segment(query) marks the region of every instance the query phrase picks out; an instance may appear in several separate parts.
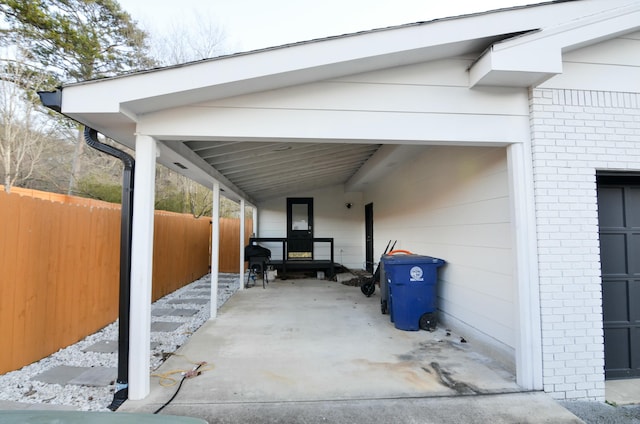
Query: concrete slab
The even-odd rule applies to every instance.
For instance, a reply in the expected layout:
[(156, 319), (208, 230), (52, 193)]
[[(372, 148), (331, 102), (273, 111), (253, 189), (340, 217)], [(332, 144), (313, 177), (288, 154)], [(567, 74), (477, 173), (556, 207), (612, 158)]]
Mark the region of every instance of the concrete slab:
[(165, 316), (169, 314), (173, 311), (173, 308), (152, 308), (151, 313), (152, 316), (161, 317), (161, 316)]
[[(461, 343), (461, 337), (441, 329), (434, 332), (397, 330), (389, 320), (389, 316), (380, 314), (378, 293), (368, 298), (363, 296), (359, 288), (328, 281), (310, 280), (273, 282), (264, 290), (247, 290), (236, 293), (220, 310), (217, 319), (207, 322), (176, 352), (185, 356), (173, 355), (157, 370), (157, 374), (194, 366), (186, 359), (211, 363), (214, 368), (185, 383), (174, 403), (196, 405), (259, 404), (285, 402), (338, 402), (374, 399), (396, 399), (473, 394), (511, 393), (520, 391), (513, 376), (490, 358), (485, 357), (474, 351), (471, 343)], [(129, 401), (122, 407), (132, 411), (148, 411), (168, 400), (175, 391), (175, 387), (161, 387), (154, 376), (151, 385), (151, 394), (143, 401)]]
[(66, 366), (65, 365), (55, 367), (31, 378), (31, 380), (39, 381), (50, 384), (58, 384), (63, 385), (70, 384), (92, 386), (108, 386), (114, 381), (117, 375), (117, 368), (99, 367), (84, 367)]
[(98, 342), (82, 350), (85, 352), (110, 353), (114, 353), (118, 351), (118, 341), (112, 340), (103, 340)]
[(28, 408), (31, 404), (21, 402), (9, 401), (0, 400), (0, 410), (23, 410)]
[(89, 367), (82, 373), (76, 377), (69, 380), (67, 384), (101, 387), (114, 384), (117, 377), (117, 368), (105, 367)]
[(339, 283), (344, 283), (353, 280), (353, 279), (357, 279), (357, 276), (351, 273), (339, 273), (334, 277), (336, 277), (336, 281)]
[(167, 302), (167, 303), (172, 304), (198, 304), (203, 305), (209, 303), (209, 299), (201, 298), (182, 298), (178, 299), (174, 299)]
[(233, 403), (211, 404), (174, 402), (163, 410), (161, 414), (183, 415), (203, 419), (210, 423), (228, 424), (235, 423), (263, 423), (267, 424), (288, 423), (322, 424), (333, 423), (370, 424), (409, 423), (432, 424), (456, 424), (465, 423), (510, 424), (517, 423), (540, 424), (584, 424), (584, 422), (544, 394), (538, 392), (489, 395), (395, 399), (373, 399), (338, 401), (302, 402)]
[(31, 378), (31, 380), (41, 381), (45, 383), (65, 385), (70, 380), (77, 377), (87, 370), (87, 367), (83, 367), (69, 366), (64, 365), (60, 366), (54, 367), (46, 371)]
[(169, 322), (157, 321), (151, 323), (150, 330), (152, 332), (167, 332), (174, 331), (179, 328), (182, 324), (183, 323), (177, 322)]
[(0, 400), (0, 410), (37, 410), (72, 411), (78, 409), (71, 406), (65, 405), (61, 405), (45, 403), (31, 403), (10, 401), (6, 401)]
[(620, 380), (607, 380), (605, 383), (605, 396), (607, 401), (615, 405), (625, 405), (640, 404), (640, 379), (622, 379)]
[[(82, 350), (85, 352), (110, 353), (116, 353), (118, 350), (118, 341), (114, 340), (102, 340), (104, 341), (99, 341), (92, 345)], [(151, 342), (150, 345), (151, 349), (153, 349), (159, 345), (159, 342)]]
[(209, 291), (205, 290), (191, 290), (183, 294), (187, 297), (191, 297), (206, 296), (210, 294), (210, 289)]
[(0, 411), (0, 421), (4, 424), (23, 424), (27, 423), (50, 424), (65, 424), (81, 423), (104, 424), (208, 424), (204, 421), (199, 419), (189, 417), (165, 416), (150, 414), (130, 414), (106, 412), (80, 411), (20, 410), (18, 411)]
[(199, 311), (200, 310), (192, 309), (180, 308), (176, 308), (171, 311), (167, 316), (190, 317), (188, 316), (191, 316), (196, 315)]

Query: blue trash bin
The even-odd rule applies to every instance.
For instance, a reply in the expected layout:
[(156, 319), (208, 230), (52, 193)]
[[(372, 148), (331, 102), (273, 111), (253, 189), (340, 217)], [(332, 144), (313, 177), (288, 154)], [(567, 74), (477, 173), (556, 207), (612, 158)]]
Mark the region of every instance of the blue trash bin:
[(399, 330), (414, 331), (422, 329), (431, 331), (435, 330), (437, 318), (436, 314), (437, 306), (437, 269), (445, 264), (444, 260), (428, 256), (410, 254), (412, 255), (386, 255), (382, 257), (388, 289), (388, 304), (390, 319)]

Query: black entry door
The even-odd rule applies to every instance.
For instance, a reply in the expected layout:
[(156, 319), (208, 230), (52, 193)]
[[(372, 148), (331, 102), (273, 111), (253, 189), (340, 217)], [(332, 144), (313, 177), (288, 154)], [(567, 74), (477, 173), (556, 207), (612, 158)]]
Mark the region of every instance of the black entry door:
[(374, 260), (373, 257), (374, 253), (373, 230), (373, 205), (374, 204), (370, 203), (365, 206), (365, 252), (366, 268), (367, 272), (373, 273)]
[(598, 214), (599, 214), (604, 332), (605, 344), (605, 376), (610, 379), (636, 377), (640, 376), (640, 177), (598, 176)]
[(313, 259), (313, 198), (287, 198), (287, 217), (288, 259)]

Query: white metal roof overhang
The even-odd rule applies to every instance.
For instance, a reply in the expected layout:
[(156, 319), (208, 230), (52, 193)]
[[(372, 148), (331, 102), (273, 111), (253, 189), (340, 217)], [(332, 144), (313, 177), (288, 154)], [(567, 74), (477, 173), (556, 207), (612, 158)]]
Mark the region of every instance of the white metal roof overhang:
[[(596, 39), (610, 38), (636, 27), (640, 20), (637, 1), (613, 0), (583, 0), (554, 2), (364, 32), (223, 57), (101, 80), (73, 84), (63, 87), (61, 98), (62, 113), (133, 149), (136, 132), (152, 136), (159, 142), (159, 162), (209, 187), (214, 178), (218, 180), (227, 197), (256, 203), (263, 199), (366, 178), (363, 174), (368, 170), (372, 176), (385, 160), (394, 160), (411, 154), (411, 149), (380, 147), (386, 144), (403, 144), (401, 140), (378, 139), (364, 131), (359, 135), (355, 124), (350, 136), (340, 140), (323, 138), (320, 131), (309, 128), (290, 137), (272, 138), (265, 136), (241, 137), (209, 126), (205, 134), (187, 125), (178, 126), (181, 132), (169, 134), (145, 132), (143, 123), (148, 115), (159, 115), (168, 120), (185, 119), (181, 115), (161, 114), (176, 108), (336, 78), (342, 76), (466, 55), (478, 57), (469, 71), (469, 88), (486, 85), (528, 87), (537, 84), (562, 71), (562, 52), (594, 42), (594, 32), (585, 30), (586, 26), (597, 27)], [(422, 142), (429, 144), (427, 136)]]

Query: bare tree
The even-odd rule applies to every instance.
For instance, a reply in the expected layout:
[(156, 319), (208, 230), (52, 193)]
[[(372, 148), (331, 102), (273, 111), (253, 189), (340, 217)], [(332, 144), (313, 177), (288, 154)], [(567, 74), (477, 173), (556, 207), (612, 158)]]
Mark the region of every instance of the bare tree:
[(2, 59), (0, 67), (2, 71), (0, 79), (0, 152), (2, 179), (6, 193), (10, 191), (12, 186), (19, 185), (30, 178), (41, 157), (45, 140), (50, 132), (48, 122), (38, 110), (39, 104), (34, 90), (42, 87), (48, 78), (27, 64), (22, 55), (16, 59)]
[[(162, 33), (151, 31), (150, 46), (151, 55), (160, 63), (165, 66), (178, 64), (215, 57), (227, 53), (225, 30), (216, 21), (215, 17), (194, 13), (189, 27), (179, 26), (175, 23), (167, 27), (162, 27)], [(190, 20), (185, 18), (182, 22)]]
[(183, 191), (187, 200), (187, 204), (189, 208), (189, 212), (196, 218), (206, 215), (211, 215), (212, 207), (212, 191), (197, 183), (185, 177), (181, 177), (181, 182), (183, 187)]

